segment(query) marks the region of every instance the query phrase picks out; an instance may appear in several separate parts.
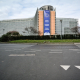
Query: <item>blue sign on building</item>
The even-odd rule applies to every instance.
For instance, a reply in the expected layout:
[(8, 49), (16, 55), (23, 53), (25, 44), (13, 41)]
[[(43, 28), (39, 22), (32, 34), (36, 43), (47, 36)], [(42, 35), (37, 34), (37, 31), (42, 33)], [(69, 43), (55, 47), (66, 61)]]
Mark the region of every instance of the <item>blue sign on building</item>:
[(44, 10), (44, 35), (50, 35), (50, 11), (48, 10)]

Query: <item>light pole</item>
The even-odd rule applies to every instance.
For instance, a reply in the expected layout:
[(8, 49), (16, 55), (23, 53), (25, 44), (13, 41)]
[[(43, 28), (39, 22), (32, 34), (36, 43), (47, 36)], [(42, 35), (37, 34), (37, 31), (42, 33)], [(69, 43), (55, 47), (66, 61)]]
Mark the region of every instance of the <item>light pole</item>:
[(62, 39), (62, 20), (60, 20), (61, 24), (61, 41)]

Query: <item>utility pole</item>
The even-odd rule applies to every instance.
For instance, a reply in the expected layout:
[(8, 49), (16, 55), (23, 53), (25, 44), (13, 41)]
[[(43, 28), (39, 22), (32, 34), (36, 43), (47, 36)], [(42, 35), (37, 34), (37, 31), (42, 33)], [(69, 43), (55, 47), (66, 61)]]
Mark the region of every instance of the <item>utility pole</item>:
[(62, 20), (60, 20), (61, 24), (61, 41), (62, 39)]

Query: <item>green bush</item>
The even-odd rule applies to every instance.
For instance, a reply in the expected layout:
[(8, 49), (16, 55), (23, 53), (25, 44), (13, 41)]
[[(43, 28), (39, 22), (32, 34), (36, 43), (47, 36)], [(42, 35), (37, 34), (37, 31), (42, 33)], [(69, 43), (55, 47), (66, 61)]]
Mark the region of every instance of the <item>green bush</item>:
[(21, 39), (17, 36), (20, 36), (19, 32), (15, 31), (10, 31), (5, 34), (3, 35), (2, 36), (0, 39), (1, 42), (5, 42), (15, 40)]
[(8, 40), (8, 36), (9, 35), (6, 34), (2, 35), (2, 36), (0, 40), (2, 42), (7, 42)]
[(20, 35), (19, 32), (15, 31), (10, 31), (6, 33), (7, 35), (11, 36), (15, 36), (16, 34), (16, 36)]
[[(14, 35), (10, 35), (12, 34), (9, 32), (5, 34), (0, 38), (1, 43), (2, 42), (4, 42), (16, 40), (52, 40), (61, 39), (61, 36), (60, 35), (56, 35), (46, 36), (37, 36), (39, 35), (35, 36), (26, 36), (18, 35), (18, 33), (14, 33)], [(62, 35), (62, 39), (80, 39), (80, 35)]]

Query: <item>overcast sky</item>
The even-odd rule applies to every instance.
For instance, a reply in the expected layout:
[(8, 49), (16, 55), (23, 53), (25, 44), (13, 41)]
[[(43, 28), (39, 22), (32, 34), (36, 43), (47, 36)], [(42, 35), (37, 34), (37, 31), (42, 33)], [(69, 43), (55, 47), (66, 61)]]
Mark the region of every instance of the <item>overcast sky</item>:
[(12, 19), (27, 18), (33, 17), (35, 15), (36, 9), (41, 7), (42, 6), (47, 5), (51, 5), (55, 8), (56, 6), (56, 17), (63, 18), (75, 18), (79, 19), (79, 26), (80, 24), (80, 0), (0, 0), (0, 20)]

